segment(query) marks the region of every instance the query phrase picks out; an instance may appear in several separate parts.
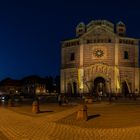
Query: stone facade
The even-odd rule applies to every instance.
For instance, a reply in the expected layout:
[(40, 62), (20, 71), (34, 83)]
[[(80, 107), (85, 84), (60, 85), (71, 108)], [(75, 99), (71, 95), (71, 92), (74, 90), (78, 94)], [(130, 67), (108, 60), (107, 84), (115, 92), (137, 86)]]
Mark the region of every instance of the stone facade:
[(97, 93), (101, 91), (104, 95), (111, 93), (125, 95), (125, 96), (130, 93), (139, 93), (140, 88), (140, 84), (139, 79), (140, 81), (139, 58), (139, 39), (131, 38), (126, 36), (126, 28), (125, 24), (121, 22), (117, 23), (116, 28), (114, 26), (111, 22), (104, 20), (93, 20), (89, 24), (85, 25), (82, 21), (76, 28), (76, 37), (72, 39), (64, 40), (61, 47), (61, 93), (66, 93), (71, 95), (75, 94), (86, 93)]

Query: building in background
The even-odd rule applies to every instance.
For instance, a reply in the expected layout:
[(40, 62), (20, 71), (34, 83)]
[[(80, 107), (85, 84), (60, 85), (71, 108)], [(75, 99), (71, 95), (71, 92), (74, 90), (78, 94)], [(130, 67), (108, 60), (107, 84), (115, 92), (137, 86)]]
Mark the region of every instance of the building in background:
[(8, 94), (20, 94), (22, 90), (22, 84), (20, 80), (10, 79), (12, 78), (5, 78), (7, 79), (2, 79), (4, 80), (0, 81), (0, 91), (4, 92)]
[(66, 93), (70, 95), (73, 95), (85, 93), (96, 93), (101, 92), (104, 94), (113, 93), (116, 95), (120, 94), (126, 96), (130, 93), (134, 93), (138, 94), (140, 90), (140, 85), (139, 54), (139, 39), (134, 38), (130, 37), (127, 37), (126, 32), (126, 25), (122, 22), (118, 22), (114, 28), (114, 24), (106, 20), (94, 20), (86, 25), (82, 22), (77, 25), (76, 30), (76, 37), (74, 38), (62, 41), (61, 52), (61, 93)]
[(51, 95), (51, 93), (55, 93), (52, 95), (55, 95), (60, 92), (60, 76), (56, 76), (54, 77), (50, 76), (42, 77), (35, 75), (31, 75), (26, 77), (25, 77), (20, 80), (10, 79), (12, 78), (6, 78), (0, 81), (0, 90), (1, 94), (15, 94), (24, 95), (28, 97), (28, 96), (32, 97), (35, 95), (33, 94), (40, 95)]
[(38, 94), (36, 95), (41, 95), (46, 93), (46, 80), (45, 79), (35, 75), (31, 75), (31, 76), (24, 77), (22, 80), (22, 90), (24, 94), (31, 95)]

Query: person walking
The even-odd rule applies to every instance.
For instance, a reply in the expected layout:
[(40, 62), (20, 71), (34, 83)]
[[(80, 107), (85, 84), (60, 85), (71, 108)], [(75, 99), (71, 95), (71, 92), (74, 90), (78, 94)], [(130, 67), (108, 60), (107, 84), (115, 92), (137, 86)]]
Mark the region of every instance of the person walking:
[(60, 107), (62, 104), (62, 95), (60, 93), (58, 96), (58, 103)]
[(98, 100), (101, 101), (102, 99), (102, 91), (99, 91), (98, 94)]

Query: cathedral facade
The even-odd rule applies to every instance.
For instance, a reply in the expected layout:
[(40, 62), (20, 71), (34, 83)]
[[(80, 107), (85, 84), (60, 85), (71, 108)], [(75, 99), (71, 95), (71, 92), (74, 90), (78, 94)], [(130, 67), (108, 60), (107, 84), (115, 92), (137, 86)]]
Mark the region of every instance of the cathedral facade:
[(116, 95), (122, 95), (126, 96), (131, 93), (139, 94), (140, 88), (140, 80), (139, 57), (139, 39), (127, 37), (126, 32), (126, 25), (122, 22), (118, 22), (115, 27), (114, 24), (106, 20), (94, 20), (86, 25), (82, 22), (77, 25), (76, 30), (76, 37), (74, 38), (62, 41), (61, 48), (61, 93), (65, 93), (69, 95), (83, 94), (90, 93), (96, 93), (101, 91), (105, 95), (109, 93), (112, 93)]

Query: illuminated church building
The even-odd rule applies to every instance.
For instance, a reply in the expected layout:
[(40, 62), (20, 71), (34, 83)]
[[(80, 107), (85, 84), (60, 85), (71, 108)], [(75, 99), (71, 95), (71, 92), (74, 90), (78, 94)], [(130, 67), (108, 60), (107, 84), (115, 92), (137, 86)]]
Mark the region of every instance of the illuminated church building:
[(138, 94), (140, 90), (140, 81), (139, 58), (139, 39), (127, 37), (126, 34), (126, 25), (122, 22), (118, 22), (115, 27), (111, 22), (104, 20), (93, 20), (86, 25), (82, 22), (77, 25), (76, 30), (76, 36), (75, 38), (62, 41), (61, 52), (61, 93), (66, 93), (70, 95), (83, 94), (81, 93), (97, 92), (103, 91), (103, 94), (114, 93), (115, 95), (120, 94), (126, 97), (130, 93)]

